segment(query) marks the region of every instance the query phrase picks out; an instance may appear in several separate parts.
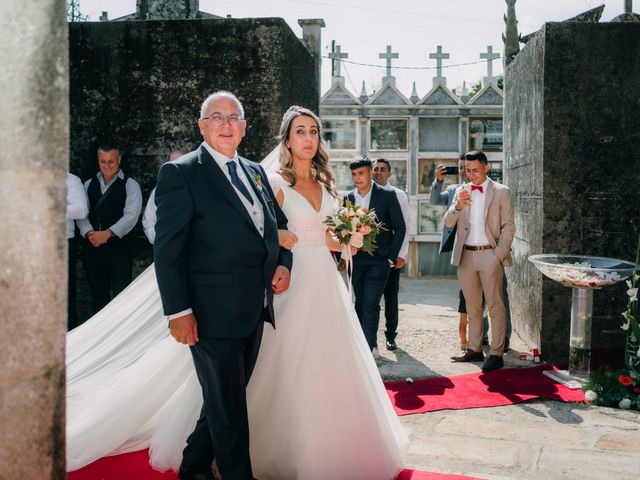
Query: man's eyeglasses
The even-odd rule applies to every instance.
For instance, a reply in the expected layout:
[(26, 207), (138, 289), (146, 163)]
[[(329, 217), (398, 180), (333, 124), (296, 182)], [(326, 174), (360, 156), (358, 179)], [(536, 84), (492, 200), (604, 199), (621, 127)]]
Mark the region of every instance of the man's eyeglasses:
[(203, 117), (202, 120), (210, 120), (213, 125), (217, 127), (223, 125), (227, 120), (231, 126), (237, 126), (244, 120), (241, 116), (234, 114), (227, 116), (217, 113), (215, 113), (207, 117)]

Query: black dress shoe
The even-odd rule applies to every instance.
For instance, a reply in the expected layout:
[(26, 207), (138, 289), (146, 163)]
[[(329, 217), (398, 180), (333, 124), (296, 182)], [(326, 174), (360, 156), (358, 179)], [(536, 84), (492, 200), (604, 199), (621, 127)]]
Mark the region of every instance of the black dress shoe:
[(179, 470), (178, 475), (179, 480), (215, 480), (215, 477), (212, 471), (206, 472), (197, 472), (199, 473), (189, 471), (181, 466)]
[(487, 359), (482, 366), (482, 372), (487, 373), (504, 367), (504, 362), (502, 356), (494, 355), (490, 355)]
[(484, 355), (482, 351), (476, 352), (471, 349), (467, 349), (465, 353), (461, 356), (455, 356), (451, 357), (452, 361), (457, 363), (464, 362), (475, 362), (484, 360)]
[(397, 345), (395, 341), (396, 340), (390, 339), (392, 340), (386, 340), (386, 349), (390, 351), (396, 350), (397, 349)]

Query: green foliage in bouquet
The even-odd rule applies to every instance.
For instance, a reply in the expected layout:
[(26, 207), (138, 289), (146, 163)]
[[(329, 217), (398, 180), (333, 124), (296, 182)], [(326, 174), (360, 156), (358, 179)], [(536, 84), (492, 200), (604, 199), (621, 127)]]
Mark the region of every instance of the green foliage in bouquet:
[(324, 223), (331, 228), (336, 238), (340, 244), (352, 246), (371, 255), (372, 255), (377, 247), (376, 238), (380, 231), (385, 229), (382, 223), (377, 221), (375, 209), (369, 210), (365, 208), (356, 206), (347, 200), (344, 207), (339, 209), (335, 215), (326, 217)]

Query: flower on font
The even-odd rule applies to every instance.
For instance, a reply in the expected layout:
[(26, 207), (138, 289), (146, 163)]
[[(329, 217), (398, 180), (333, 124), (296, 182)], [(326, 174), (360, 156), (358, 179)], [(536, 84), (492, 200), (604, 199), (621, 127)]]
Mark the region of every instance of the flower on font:
[(625, 398), (619, 401), (619, 408), (622, 409), (629, 409), (631, 406), (631, 401), (629, 398)]
[(620, 375), (618, 378), (619, 383), (625, 386), (629, 386), (631, 385), (633, 381), (631, 376), (625, 375)]
[(595, 401), (598, 397), (597, 393), (591, 390), (587, 390), (585, 393), (585, 397), (586, 401), (590, 403)]
[(629, 297), (629, 301), (632, 302), (637, 301), (638, 289), (637, 287), (633, 288), (632, 287), (632, 283), (628, 280), (626, 283), (629, 289), (627, 290), (627, 294)]

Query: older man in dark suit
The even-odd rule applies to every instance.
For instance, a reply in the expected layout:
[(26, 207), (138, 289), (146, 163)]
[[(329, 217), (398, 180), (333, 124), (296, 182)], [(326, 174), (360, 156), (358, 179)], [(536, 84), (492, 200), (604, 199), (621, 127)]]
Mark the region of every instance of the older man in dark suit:
[(249, 454), (249, 435), (246, 401), (246, 386), (255, 364), (262, 334), (263, 321), (274, 323), (273, 296), (288, 289), (292, 254), (278, 245), (278, 229), (286, 228), (286, 218), (278, 206), (263, 169), (259, 165), (238, 156), (236, 149), (245, 134), (246, 123), (242, 105), (235, 95), (228, 92), (216, 92), (204, 101), (198, 123), (204, 141), (196, 150), (161, 168), (156, 189), (157, 218), (154, 251), (156, 273), (165, 314), (169, 317), (171, 333), (177, 341), (190, 345), (196, 372), (202, 387), (204, 401), (201, 416), (187, 442), (179, 474), (180, 480), (213, 479), (211, 465), (214, 458), (224, 480), (251, 480), (253, 476)]

